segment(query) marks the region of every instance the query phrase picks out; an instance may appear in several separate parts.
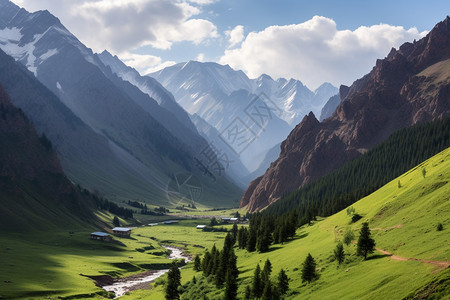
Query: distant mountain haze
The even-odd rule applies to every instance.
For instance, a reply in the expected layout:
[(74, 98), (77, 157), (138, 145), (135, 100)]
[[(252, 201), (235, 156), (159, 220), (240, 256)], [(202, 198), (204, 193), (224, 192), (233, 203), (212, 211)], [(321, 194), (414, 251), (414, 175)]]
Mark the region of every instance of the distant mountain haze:
[(255, 79), (250, 79), (241, 71), (236, 71), (227, 66), (209, 62), (205, 63), (190, 61), (165, 68), (149, 75), (157, 80), (172, 93), (179, 104), (188, 112), (201, 118), (212, 126), (220, 133), (237, 118), (241, 120), (259, 134), (260, 129), (256, 128), (252, 116), (258, 119), (257, 113), (252, 106), (254, 99), (259, 97), (270, 110), (270, 115), (262, 131), (246, 151), (239, 154), (239, 158), (244, 166), (253, 174), (259, 167), (267, 153), (271, 148), (280, 143), (303, 117), (311, 111), (319, 113), (323, 106), (330, 97), (337, 93), (337, 89), (330, 84), (326, 83), (313, 92), (297, 80), (292, 79), (288, 80), (284, 79), (273, 80), (270, 76), (264, 74)]

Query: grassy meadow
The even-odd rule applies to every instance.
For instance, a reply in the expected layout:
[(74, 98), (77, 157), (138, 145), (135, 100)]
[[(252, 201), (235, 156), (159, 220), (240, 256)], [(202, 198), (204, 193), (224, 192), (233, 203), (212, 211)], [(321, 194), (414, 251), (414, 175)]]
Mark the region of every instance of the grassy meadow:
[[(92, 276), (106, 274), (115, 277), (122, 277), (152, 269), (161, 268), (161, 264), (166, 268), (171, 261), (166, 258), (166, 250), (159, 245), (171, 245), (185, 248), (190, 254), (203, 253), (203, 247), (211, 247), (215, 242), (223, 240), (225, 233), (219, 232), (206, 232), (196, 229), (196, 224), (208, 224), (209, 220), (188, 220), (169, 225), (147, 226), (133, 229), (131, 239), (114, 237), (119, 243), (109, 243), (90, 240), (90, 234), (93, 230), (81, 229), (72, 233), (56, 231), (28, 234), (2, 234), (0, 238), (0, 270), (1, 268), (0, 294), (3, 298), (42, 299), (43, 296), (52, 298), (92, 294), (102, 293), (103, 289), (97, 288), (92, 280), (79, 274)], [(111, 216), (103, 215), (104, 222)], [(98, 297), (104, 298), (100, 295), (93, 295), (94, 299)]]
[[(262, 267), (266, 259), (270, 259), (273, 265), (272, 280), (283, 267), (291, 280), (287, 299), (402, 299), (412, 295), (434, 280), (448, 280), (439, 287), (444, 290), (437, 292), (436, 299), (448, 299), (450, 292), (449, 287), (450, 269), (445, 269), (435, 264), (413, 260), (399, 261), (377, 251), (371, 255), (367, 261), (355, 255), (357, 245), (351, 244), (344, 247), (346, 258), (344, 263), (339, 267), (332, 254), (338, 241), (342, 240), (343, 234), (347, 229), (354, 230), (356, 239), (362, 222), (368, 221), (377, 247), (404, 258), (413, 258), (436, 261), (450, 261), (450, 237), (448, 233), (450, 229), (450, 187), (448, 183), (450, 176), (450, 149), (447, 149), (401, 176), (352, 206), (363, 218), (355, 223), (351, 223), (351, 218), (344, 210), (328, 218), (320, 219), (311, 226), (305, 226), (297, 230), (296, 239), (282, 245), (272, 245), (268, 253), (249, 253), (244, 250), (237, 250), (239, 274), (239, 295), (243, 297), (246, 284), (250, 284), (257, 263)], [(308, 253), (314, 257), (317, 263), (319, 278), (310, 284), (301, 283), (301, 265)], [(159, 286), (151, 290), (132, 292), (122, 299), (164, 299), (163, 288)], [(189, 281), (195, 275), (198, 280), (202, 273), (193, 271), (192, 265), (182, 269), (182, 283)], [(221, 299), (224, 291), (217, 291), (207, 295), (212, 299)], [(443, 223), (444, 231), (436, 231), (437, 223)], [(424, 178), (422, 169), (427, 172)]]
[[(257, 263), (262, 267), (266, 259), (270, 259), (273, 265), (272, 280), (283, 267), (290, 278), (290, 289), (286, 299), (402, 299), (412, 295), (434, 280), (448, 280), (439, 286), (437, 299), (449, 299), (449, 287), (450, 269), (417, 260), (396, 260), (380, 252), (373, 253), (366, 262), (355, 255), (356, 247), (353, 243), (344, 247), (346, 257), (343, 265), (338, 266), (332, 254), (337, 242), (341, 240), (345, 231), (349, 229), (354, 231), (356, 240), (362, 222), (368, 221), (377, 247), (404, 258), (412, 258), (435, 261), (450, 261), (450, 184), (450, 149), (447, 149), (389, 183), (377, 191), (355, 203), (352, 208), (363, 217), (354, 224), (345, 210), (327, 218), (320, 218), (311, 225), (298, 228), (295, 239), (282, 245), (273, 245), (267, 253), (249, 253), (244, 250), (235, 249), (238, 258), (239, 278), (239, 297), (243, 296), (246, 285), (250, 284)], [(94, 299), (104, 299), (107, 295), (88, 278), (80, 275), (99, 275), (106, 274), (116, 277), (126, 276), (169, 263), (162, 245), (172, 245), (184, 248), (190, 255), (201, 254), (215, 244), (221, 248), (225, 232), (206, 232), (196, 229), (196, 225), (209, 223), (209, 219), (201, 218), (196, 220), (182, 220), (172, 225), (143, 226), (132, 230), (132, 239), (115, 238), (119, 243), (107, 243), (89, 240), (90, 229), (79, 229), (73, 233), (54, 231), (29, 234), (1, 234), (0, 239), (0, 294), (3, 298), (36, 299), (55, 299), (59, 297)], [(301, 265), (309, 252), (317, 261), (318, 279), (309, 284), (301, 283)], [(120, 299), (164, 299), (163, 286), (159, 284), (151, 289), (131, 292)], [(182, 284), (189, 282), (193, 276), (200, 280), (202, 272), (194, 272), (191, 263), (181, 269)], [(211, 299), (222, 299), (224, 290), (214, 290), (207, 295)], [(213, 211), (218, 216), (232, 214), (235, 210)], [(105, 214), (101, 216), (106, 223), (113, 216)], [(439, 222), (444, 226), (442, 232), (435, 229)], [(197, 214), (207, 215), (208, 210)], [(223, 225), (229, 229), (232, 225)], [(156, 282), (164, 281), (164, 277)]]

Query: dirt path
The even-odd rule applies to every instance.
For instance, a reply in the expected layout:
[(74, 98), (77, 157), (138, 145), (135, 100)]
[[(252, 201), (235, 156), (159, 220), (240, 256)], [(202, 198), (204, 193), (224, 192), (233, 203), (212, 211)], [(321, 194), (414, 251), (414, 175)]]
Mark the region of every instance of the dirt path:
[[(370, 228), (371, 231), (387, 231), (392, 229), (396, 229), (403, 228), (403, 225), (401, 224), (399, 224), (397, 225), (385, 228)], [(360, 230), (360, 228), (356, 228), (353, 230), (358, 231)]]
[(408, 261), (412, 260), (419, 261), (423, 263), (431, 264), (438, 267), (439, 268), (446, 268), (450, 267), (450, 261), (443, 261), (429, 260), (414, 258), (407, 258), (398, 256), (391, 253), (385, 250), (379, 249), (381, 248), (376, 248), (376, 250), (386, 255), (389, 255), (391, 259), (401, 261)]
[(392, 229), (396, 229), (403, 228), (403, 225), (401, 224), (399, 224), (397, 225), (385, 228), (371, 228), (372, 231), (387, 231)]

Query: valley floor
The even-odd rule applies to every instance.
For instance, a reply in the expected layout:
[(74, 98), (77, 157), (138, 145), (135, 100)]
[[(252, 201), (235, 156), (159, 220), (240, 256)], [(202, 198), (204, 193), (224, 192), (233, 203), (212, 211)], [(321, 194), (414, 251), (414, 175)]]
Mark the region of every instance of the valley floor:
[[(450, 299), (450, 289), (450, 199), (450, 149), (447, 149), (396, 179), (369, 196), (355, 203), (352, 208), (364, 218), (355, 223), (351, 223), (351, 217), (344, 211), (316, 221), (312, 225), (299, 228), (294, 239), (282, 245), (272, 245), (268, 252), (260, 253), (234, 249), (238, 258), (239, 280), (238, 298), (243, 298), (245, 287), (251, 283), (254, 270), (258, 263), (262, 268), (267, 258), (273, 265), (272, 277), (273, 281), (282, 267), (290, 278), (290, 289), (285, 299), (423, 299), (416, 295), (433, 296), (437, 299)], [(82, 275), (107, 275), (123, 277), (170, 264), (162, 245), (170, 245), (182, 248), (191, 255), (201, 254), (215, 244), (221, 248), (225, 232), (206, 232), (196, 229), (196, 225), (209, 223), (207, 219), (181, 221), (170, 225), (145, 226), (133, 229), (132, 239), (118, 239), (122, 244), (105, 243), (89, 240), (89, 232), (57, 232), (32, 235), (14, 235), (2, 234), (0, 238), (0, 295), (4, 298), (52, 298), (72, 296), (74, 300), (82, 296), (94, 299), (105, 298), (106, 294), (90, 279)], [(361, 223), (368, 221), (378, 250), (370, 255), (366, 261), (355, 255), (356, 246), (353, 242), (343, 247), (347, 257), (340, 267), (333, 257), (333, 251), (337, 243), (342, 240), (345, 231), (352, 230), (357, 238)], [(301, 265), (309, 252), (316, 259), (319, 278), (309, 284), (301, 283)], [(164, 299), (163, 285), (153, 284), (153, 288), (131, 292), (119, 299)], [(195, 275), (198, 281), (203, 274), (194, 270), (190, 263), (181, 270), (182, 284), (187, 284)], [(222, 299), (224, 290), (213, 289), (207, 295), (209, 299)], [(442, 224), (443, 231), (436, 230), (438, 223)], [(424, 177), (422, 169), (427, 169)], [(229, 230), (232, 225), (225, 225)]]

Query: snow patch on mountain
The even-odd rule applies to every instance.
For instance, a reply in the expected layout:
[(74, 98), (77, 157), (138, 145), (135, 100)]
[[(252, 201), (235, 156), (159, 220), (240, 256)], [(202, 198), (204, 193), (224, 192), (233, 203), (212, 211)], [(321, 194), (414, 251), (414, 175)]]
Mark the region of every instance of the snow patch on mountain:
[(19, 28), (5, 28), (2, 30), (0, 30), (0, 43), (5, 44), (3, 43), (10, 42), (18, 42), (22, 37), (22, 35)]
[(17, 61), (23, 61), (26, 67), (37, 76), (37, 71), (38, 65), (52, 56), (58, 53), (58, 49), (49, 49), (43, 54), (38, 57), (35, 56), (36, 45), (39, 41), (51, 28), (47, 29), (43, 34), (34, 34), (32, 41), (26, 44), (21, 45), (21, 39), (24, 37), (21, 33), (21, 29), (16, 27), (11, 28), (6, 28), (0, 31), (0, 48), (6, 53), (11, 56)]
[(40, 56), (40, 58), (41, 62), (45, 60), (46, 60), (52, 56), (57, 54), (58, 52), (58, 50), (54, 48), (55, 49), (49, 49), (47, 52)]

